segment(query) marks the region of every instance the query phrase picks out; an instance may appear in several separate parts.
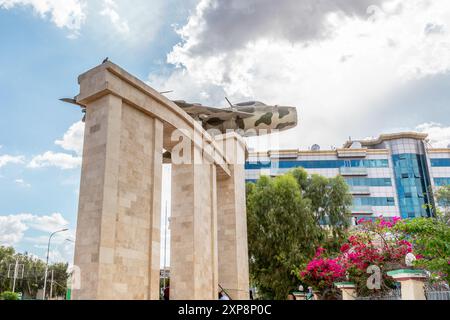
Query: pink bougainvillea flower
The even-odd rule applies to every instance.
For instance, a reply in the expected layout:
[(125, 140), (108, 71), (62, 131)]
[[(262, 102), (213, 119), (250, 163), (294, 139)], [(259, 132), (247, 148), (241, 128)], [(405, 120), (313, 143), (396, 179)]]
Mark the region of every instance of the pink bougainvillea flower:
[(343, 254), (344, 253), (347, 252), (350, 248), (350, 244), (348, 243), (344, 243), (346, 244), (343, 244), (340, 250)]
[(366, 219), (364, 218), (359, 218), (361, 219), (357, 220), (357, 223), (360, 224), (364, 224), (366, 221)]
[(396, 224), (400, 221), (403, 220), (399, 217), (394, 217), (392, 220), (394, 224)]
[(325, 249), (321, 247), (320, 247), (316, 250), (315, 257), (320, 257), (325, 251)]

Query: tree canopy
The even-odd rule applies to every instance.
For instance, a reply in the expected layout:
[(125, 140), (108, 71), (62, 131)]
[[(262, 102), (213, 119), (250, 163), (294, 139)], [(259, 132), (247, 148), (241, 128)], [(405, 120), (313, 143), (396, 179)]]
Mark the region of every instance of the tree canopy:
[[(19, 265), (23, 265), (24, 275), (16, 280), (15, 292), (20, 292), (29, 297), (36, 298), (37, 292), (38, 290), (43, 288), (44, 284), (45, 262), (27, 253), (23, 254), (16, 253), (13, 248), (0, 246), (0, 293), (5, 292), (12, 291), (13, 284), (13, 280), (11, 277), (16, 259)], [(47, 285), (47, 294), (49, 293), (50, 285), (50, 277), (52, 270), (54, 279), (53, 296), (65, 296), (67, 289), (67, 283), (68, 275), (67, 271), (68, 267), (68, 263), (57, 263), (49, 265), (49, 273)], [(12, 271), (8, 270), (12, 267)]]
[(415, 263), (416, 266), (424, 269), (432, 273), (433, 278), (444, 280), (450, 284), (450, 227), (440, 219), (428, 218), (415, 218), (417, 219), (406, 220), (396, 226), (396, 231), (401, 233), (403, 237), (413, 243), (414, 247), (414, 252), (419, 258)]
[(275, 178), (263, 176), (255, 184), (251, 183), (247, 184), (248, 231), (251, 281), (257, 286), (259, 295), (266, 299), (285, 299), (287, 295), (298, 287), (299, 282), (296, 271), (298, 267), (313, 257), (318, 247), (324, 247), (331, 251), (338, 250), (346, 235), (346, 231), (350, 223), (350, 212), (349, 208), (352, 202), (352, 198), (348, 191), (348, 187), (343, 177), (327, 178), (317, 175), (308, 175), (304, 169), (296, 169), (286, 174)]
[(450, 225), (450, 185), (448, 186), (444, 186), (439, 188), (436, 193), (436, 198), (438, 202), (438, 205), (442, 208), (442, 212), (438, 212), (440, 217), (443, 221), (449, 225)]

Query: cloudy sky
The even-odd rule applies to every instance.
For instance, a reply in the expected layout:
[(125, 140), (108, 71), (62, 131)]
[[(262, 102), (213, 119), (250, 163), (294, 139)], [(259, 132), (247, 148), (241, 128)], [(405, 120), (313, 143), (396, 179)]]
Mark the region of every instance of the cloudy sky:
[[(54, 240), (52, 260), (72, 260), (73, 240), (76, 221), (83, 129), (80, 110), (59, 102), (58, 98), (75, 96), (78, 92), (77, 75), (100, 63), (106, 56), (160, 91), (175, 90), (168, 97), (224, 107), (226, 95), (234, 102), (257, 100), (272, 104), (297, 106), (300, 117), (299, 127), (276, 136), (282, 148), (306, 148), (316, 142), (325, 148), (341, 145), (348, 137), (365, 138), (387, 132), (410, 130), (428, 132), (433, 146), (447, 146), (450, 141), (450, 3), (446, 0), (103, 0), (0, 0), (0, 244), (13, 245), (20, 251), (28, 251), (43, 257), (49, 231), (68, 226), (70, 231)], [(249, 142), (255, 149), (265, 145), (264, 139), (254, 139)]]

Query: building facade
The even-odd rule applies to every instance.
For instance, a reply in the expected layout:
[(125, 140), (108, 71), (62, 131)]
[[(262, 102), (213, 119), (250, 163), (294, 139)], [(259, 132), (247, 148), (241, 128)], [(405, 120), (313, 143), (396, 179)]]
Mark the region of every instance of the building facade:
[(347, 182), (353, 197), (352, 215), (358, 218), (374, 218), (379, 216), (408, 218), (421, 217), (430, 217), (434, 215), (435, 199), (432, 191), (442, 186), (450, 184), (450, 148), (436, 149), (429, 147), (426, 134), (409, 132), (403, 133), (381, 135), (378, 139), (346, 142), (343, 147), (335, 150), (322, 150), (317, 146), (313, 146), (309, 151), (291, 150), (282, 150), (254, 153), (250, 153), (246, 168), (246, 182), (255, 182), (261, 175), (265, 175), (274, 177), (285, 173), (294, 168), (303, 167), (309, 174), (318, 174), (328, 177), (343, 176)]

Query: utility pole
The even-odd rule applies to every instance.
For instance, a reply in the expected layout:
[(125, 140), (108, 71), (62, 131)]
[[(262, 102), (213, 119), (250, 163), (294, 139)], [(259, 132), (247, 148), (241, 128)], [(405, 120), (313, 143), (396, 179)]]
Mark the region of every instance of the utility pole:
[(56, 234), (60, 232), (64, 232), (69, 230), (66, 227), (65, 229), (59, 230), (54, 232), (50, 235), (48, 243), (46, 261), (46, 265), (44, 277), (44, 281), (43, 296), (43, 300), (45, 300), (46, 294), (47, 277), (48, 271), (48, 265), (49, 259), (50, 245), (52, 237)]
[(51, 275), (51, 279), (50, 294), (50, 299), (51, 301), (53, 294), (52, 296), (53, 290), (54, 275), (54, 271), (52, 268)]
[(7, 277), (8, 279), (12, 279), (12, 292), (15, 292), (17, 279), (23, 279), (24, 273), (24, 266), (23, 264), (19, 264), (20, 257), (18, 254), (15, 259), (15, 263), (13, 264), (9, 264)]
[(18, 258), (16, 258), (14, 271), (13, 282), (13, 286), (12, 291), (14, 294), (15, 290), (16, 281), (18, 274)]
[(166, 200), (165, 207), (165, 213), (164, 232), (164, 269), (163, 278), (164, 290), (166, 287), (166, 277), (167, 279), (166, 272), (166, 267), (167, 245), (167, 227), (168, 229), (167, 223), (168, 205)]

